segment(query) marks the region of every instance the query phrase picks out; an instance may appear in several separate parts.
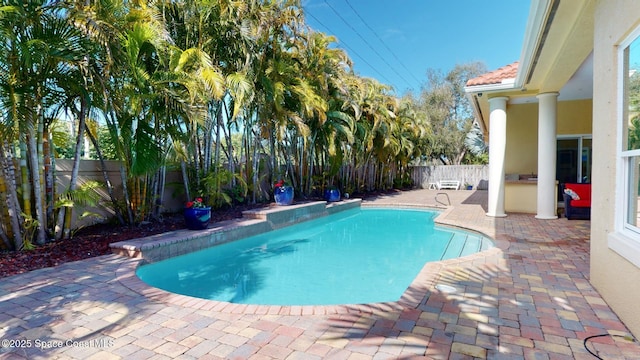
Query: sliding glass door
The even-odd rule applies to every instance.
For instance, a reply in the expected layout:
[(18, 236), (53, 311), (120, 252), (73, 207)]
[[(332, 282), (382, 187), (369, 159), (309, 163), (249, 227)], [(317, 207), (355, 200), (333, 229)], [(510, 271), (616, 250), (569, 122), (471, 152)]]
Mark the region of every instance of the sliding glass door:
[[(587, 183), (591, 182), (591, 170), (592, 148), (592, 142), (591, 135), (580, 135), (578, 136), (566, 136), (558, 137), (557, 146), (556, 178), (560, 184), (565, 183)], [(558, 200), (562, 200), (562, 193), (560, 187), (558, 187)]]

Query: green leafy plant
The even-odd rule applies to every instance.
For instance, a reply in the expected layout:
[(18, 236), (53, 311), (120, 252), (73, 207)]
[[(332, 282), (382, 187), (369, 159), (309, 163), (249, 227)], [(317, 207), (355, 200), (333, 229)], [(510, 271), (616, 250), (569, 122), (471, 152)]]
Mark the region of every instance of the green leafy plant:
[(233, 203), (233, 199), (228, 190), (232, 183), (235, 181), (237, 189), (235, 195), (247, 196), (247, 185), (242, 177), (229, 171), (224, 169), (221, 169), (217, 171), (213, 171), (203, 178), (203, 188), (200, 194), (208, 196), (208, 203), (212, 205), (214, 208), (218, 208), (224, 205), (230, 205)]
[(35, 247), (32, 242), (32, 238), (33, 239), (38, 226), (39, 226), (39, 222), (35, 219), (29, 215), (22, 213), (22, 216), (24, 220), (24, 225), (23, 223), (24, 228), (22, 244), (22, 248), (18, 250), (29, 251), (35, 249)]
[[(94, 207), (100, 204), (101, 195), (99, 191), (102, 189), (102, 185), (95, 181), (88, 181), (74, 190), (68, 190), (60, 194), (54, 205), (54, 210), (58, 211), (63, 208), (73, 209), (77, 207)], [(72, 211), (66, 211), (64, 220), (63, 231), (70, 234), (71, 230)], [(89, 217), (102, 217), (94, 212), (85, 211), (77, 217), (79, 218), (77, 219)]]

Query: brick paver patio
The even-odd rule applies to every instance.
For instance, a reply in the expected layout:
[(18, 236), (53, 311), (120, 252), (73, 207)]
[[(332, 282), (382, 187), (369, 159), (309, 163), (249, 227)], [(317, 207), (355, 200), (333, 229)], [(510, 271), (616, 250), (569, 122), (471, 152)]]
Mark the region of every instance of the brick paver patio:
[[(446, 191), (452, 203), (437, 219), (440, 223), (473, 229), (496, 239), (497, 248), (465, 258), (427, 264), (402, 299), (394, 303), (325, 307), (292, 307), (238, 305), (195, 299), (150, 288), (138, 280), (133, 273), (138, 260), (113, 255), (90, 259), (0, 279), (0, 358), (155, 359), (177, 358), (186, 359), (469, 359), (475, 358), (510, 359), (593, 359), (582, 343), (590, 335), (611, 334), (588, 341), (588, 347), (605, 359), (640, 359), (640, 346), (619, 336), (630, 333), (589, 283), (589, 221), (537, 220), (531, 215), (511, 214), (506, 218), (485, 217), (486, 191)], [(420, 190), (384, 196), (367, 203), (376, 205), (395, 204), (436, 206), (436, 191)], [(446, 196), (440, 195), (437, 200), (447, 203)]]

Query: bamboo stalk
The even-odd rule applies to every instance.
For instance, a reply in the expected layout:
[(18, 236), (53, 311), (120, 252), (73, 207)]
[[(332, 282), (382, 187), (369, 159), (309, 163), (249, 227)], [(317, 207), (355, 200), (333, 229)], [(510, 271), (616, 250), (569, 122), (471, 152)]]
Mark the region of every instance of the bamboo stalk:
[(23, 246), (23, 230), (21, 226), (24, 222), (17, 193), (16, 179), (13, 158), (11, 148), (6, 141), (0, 145), (0, 157), (4, 160), (2, 164), (2, 174), (8, 183), (6, 201), (9, 219), (9, 223), (11, 226), (11, 234), (13, 235), (14, 249), (21, 249)]

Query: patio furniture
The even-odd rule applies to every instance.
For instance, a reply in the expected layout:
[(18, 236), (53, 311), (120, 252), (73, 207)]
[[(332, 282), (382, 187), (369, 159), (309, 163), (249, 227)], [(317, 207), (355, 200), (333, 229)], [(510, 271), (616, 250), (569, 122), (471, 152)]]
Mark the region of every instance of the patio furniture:
[(591, 184), (581, 183), (566, 183), (562, 185), (565, 208), (565, 217), (568, 219), (590, 219), (591, 201)]
[(441, 180), (443, 181), (438, 181), (437, 186), (438, 190), (445, 189), (449, 189), (458, 190), (460, 186), (460, 181), (454, 180)]

